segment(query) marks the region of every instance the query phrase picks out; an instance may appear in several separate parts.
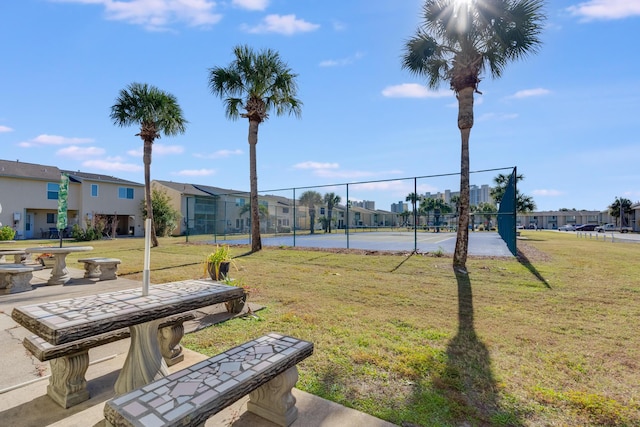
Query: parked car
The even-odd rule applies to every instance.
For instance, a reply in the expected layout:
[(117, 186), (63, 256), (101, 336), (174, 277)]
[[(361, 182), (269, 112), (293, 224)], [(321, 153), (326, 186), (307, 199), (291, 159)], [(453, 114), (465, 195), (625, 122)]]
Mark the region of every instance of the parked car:
[(618, 226), (615, 224), (605, 224), (601, 226), (597, 226), (594, 230), (597, 232), (617, 232), (626, 233), (632, 231), (631, 227), (623, 226)]
[(575, 231), (576, 229), (573, 225), (569, 224), (561, 226), (558, 229), (558, 231)]
[(518, 230), (523, 230), (524, 228), (524, 226), (522, 225), (517, 225), (516, 228)]
[(585, 224), (575, 228), (576, 231), (594, 231), (595, 229), (598, 225), (596, 224)]

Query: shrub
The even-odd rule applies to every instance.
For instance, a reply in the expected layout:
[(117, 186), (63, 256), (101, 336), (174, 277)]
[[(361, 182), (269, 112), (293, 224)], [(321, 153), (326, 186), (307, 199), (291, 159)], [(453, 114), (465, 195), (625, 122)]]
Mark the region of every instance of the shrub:
[(16, 232), (12, 227), (8, 226), (4, 226), (0, 227), (0, 240), (13, 240), (15, 236)]
[(102, 234), (97, 228), (88, 226), (86, 230), (82, 229), (78, 224), (74, 224), (72, 228), (71, 234), (74, 240), (79, 241), (86, 241), (99, 240), (102, 238)]

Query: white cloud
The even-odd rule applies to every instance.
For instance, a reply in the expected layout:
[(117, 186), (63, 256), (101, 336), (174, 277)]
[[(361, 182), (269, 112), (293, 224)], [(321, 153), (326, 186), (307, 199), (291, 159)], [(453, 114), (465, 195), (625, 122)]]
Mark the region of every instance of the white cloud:
[(72, 158), (77, 159), (85, 159), (90, 157), (101, 156), (107, 151), (102, 148), (96, 147), (86, 147), (71, 146), (58, 150), (56, 153), (57, 156)]
[(13, 129), (9, 127), (0, 125), (0, 133), (11, 132), (13, 131)]
[(245, 9), (250, 10), (261, 11), (266, 9), (269, 3), (269, 0), (232, 0), (232, 5)]
[(559, 190), (551, 189), (536, 189), (538, 190), (533, 190), (532, 193), (534, 196), (551, 197), (557, 197), (565, 195), (565, 193)]
[(601, 19), (606, 20), (622, 19), (623, 18), (640, 15), (640, 3), (636, 0), (592, 0), (580, 3), (574, 6), (570, 6), (567, 10), (574, 16), (581, 17), (583, 21), (589, 21)]
[(335, 169), (339, 168), (339, 164), (337, 163), (325, 163), (309, 161), (299, 163), (293, 166), (294, 168), (299, 169)]
[(243, 26), (243, 29), (251, 33), (276, 33), (286, 35), (292, 35), (296, 33), (316, 31), (321, 25), (311, 23), (301, 19), (297, 19), (295, 15), (279, 15), (273, 14), (265, 17), (261, 23), (254, 27)]
[(389, 86), (382, 90), (382, 95), (386, 97), (405, 98), (436, 98), (452, 96), (452, 91), (439, 91), (435, 92), (422, 85), (414, 83), (405, 83), (399, 85)]
[(519, 117), (518, 114), (512, 113), (487, 113), (480, 115), (477, 119), (478, 122), (485, 121), (494, 120), (498, 121), (511, 120), (515, 119)]
[(183, 170), (178, 172), (172, 173), (173, 175), (188, 176), (207, 176), (215, 174), (215, 170), (211, 169), (201, 169), (197, 170)]
[(202, 154), (200, 153), (194, 154), (194, 157), (205, 159), (210, 159), (227, 158), (234, 155), (242, 155), (243, 151), (239, 149), (234, 150), (222, 149), (224, 150), (219, 150), (213, 153), (207, 154)]
[(184, 151), (184, 147), (179, 145), (171, 145), (153, 144), (153, 149), (152, 153), (157, 155), (178, 154), (182, 154)]
[[(152, 156), (157, 155), (178, 154), (182, 154), (184, 151), (184, 147), (177, 145), (165, 145), (154, 143), (152, 146)], [(142, 145), (137, 148), (133, 150), (128, 150), (127, 154), (133, 157), (143, 157), (143, 147)]]
[(43, 145), (64, 145), (81, 144), (93, 142), (94, 140), (90, 138), (65, 137), (61, 136), (53, 135), (42, 134), (30, 140), (17, 143), (21, 147), (31, 147)]
[(131, 0), (127, 1), (117, 0), (52, 0), (58, 2), (102, 5), (105, 10), (107, 19), (127, 22), (131, 24), (140, 25), (149, 30), (155, 31), (168, 29), (171, 24), (182, 22), (189, 26), (197, 27), (213, 25), (220, 21), (222, 15), (212, 12), (216, 5), (214, 1), (208, 0)]
[(552, 93), (550, 90), (542, 88), (537, 88), (533, 89), (529, 89), (518, 91), (514, 94), (508, 97), (512, 99), (520, 99), (538, 96), (544, 96)]
[(353, 55), (345, 58), (334, 60), (324, 60), (319, 63), (319, 66), (324, 67), (329, 67), (344, 66), (352, 64), (363, 57), (364, 57), (364, 53), (358, 52)]
[(138, 172), (143, 170), (143, 166), (138, 164), (125, 163), (121, 162), (120, 158), (115, 157), (113, 158), (108, 158), (105, 160), (91, 160), (83, 162), (82, 165), (83, 167), (106, 171), (127, 172)]
[(333, 21), (332, 26), (333, 24), (333, 29), (336, 31), (344, 31), (346, 28), (346, 24), (342, 23), (344, 22), (337, 21)]

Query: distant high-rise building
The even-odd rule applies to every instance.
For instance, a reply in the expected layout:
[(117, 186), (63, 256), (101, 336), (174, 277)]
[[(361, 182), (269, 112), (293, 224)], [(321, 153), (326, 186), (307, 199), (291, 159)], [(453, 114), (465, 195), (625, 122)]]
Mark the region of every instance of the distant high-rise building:
[(375, 201), (372, 201), (365, 200), (361, 201), (353, 201), (351, 206), (358, 207), (370, 210), (375, 210)]
[(391, 212), (397, 213), (401, 213), (407, 211), (408, 211), (408, 204), (401, 201), (397, 202), (399, 203), (395, 203), (391, 204)]

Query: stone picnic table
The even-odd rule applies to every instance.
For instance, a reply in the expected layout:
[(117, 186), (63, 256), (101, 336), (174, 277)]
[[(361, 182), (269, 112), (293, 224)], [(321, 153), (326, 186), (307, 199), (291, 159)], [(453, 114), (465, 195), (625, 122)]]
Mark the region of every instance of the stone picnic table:
[(24, 252), (32, 254), (36, 253), (41, 254), (47, 253), (53, 255), (55, 262), (49, 279), (47, 282), (48, 285), (62, 285), (68, 283), (71, 279), (66, 263), (66, 258), (68, 254), (76, 252), (83, 252), (92, 251), (94, 247), (88, 246), (68, 246), (64, 247), (40, 247), (26, 248)]
[(115, 385), (115, 394), (120, 395), (147, 384), (168, 374), (167, 366), (162, 356), (158, 341), (158, 326), (163, 318), (185, 312), (239, 298), (243, 296), (242, 288), (226, 285), (208, 280), (186, 280), (150, 286), (148, 296), (142, 296), (142, 288), (129, 289), (13, 308), (12, 317), (16, 322), (53, 345), (69, 343), (126, 327), (130, 327), (131, 343), (126, 360)]

